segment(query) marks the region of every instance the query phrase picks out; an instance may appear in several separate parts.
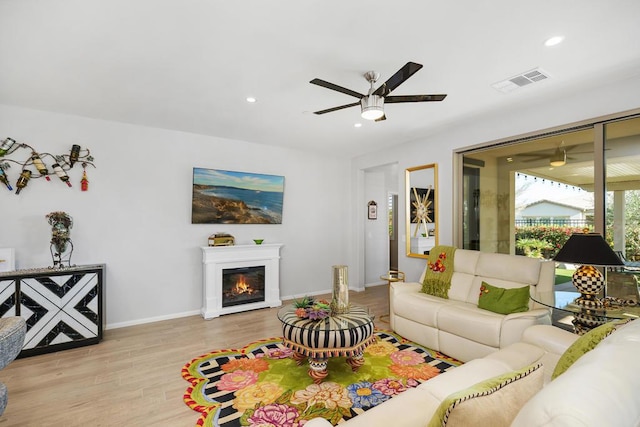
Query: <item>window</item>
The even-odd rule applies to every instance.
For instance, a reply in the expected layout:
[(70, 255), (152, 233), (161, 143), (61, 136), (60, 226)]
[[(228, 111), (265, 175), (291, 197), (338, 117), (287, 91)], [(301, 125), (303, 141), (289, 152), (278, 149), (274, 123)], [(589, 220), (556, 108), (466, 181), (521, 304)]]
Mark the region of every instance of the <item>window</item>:
[(640, 258), (640, 115), (611, 118), (534, 135), (488, 143), (485, 147), (475, 148), (457, 153), (461, 177), (457, 200), (461, 212), (456, 229), (456, 244), (460, 247), (488, 252), (532, 254), (548, 258), (554, 255), (571, 233), (586, 229), (602, 233), (616, 250)]

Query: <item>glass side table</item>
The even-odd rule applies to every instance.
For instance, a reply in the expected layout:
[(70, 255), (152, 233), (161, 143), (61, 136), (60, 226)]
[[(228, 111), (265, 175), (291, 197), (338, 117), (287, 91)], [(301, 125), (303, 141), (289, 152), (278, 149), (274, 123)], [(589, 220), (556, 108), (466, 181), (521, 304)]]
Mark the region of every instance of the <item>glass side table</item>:
[(295, 352), (293, 357), (297, 364), (301, 365), (304, 360), (308, 358), (309, 368), (308, 374), (317, 385), (328, 375), (327, 368), (327, 360), (332, 357), (347, 357), (346, 361), (351, 367), (353, 371), (357, 371), (364, 363), (363, 353), (365, 348), (375, 341), (373, 318), (366, 307), (351, 305), (347, 313), (330, 316), (319, 320), (313, 320), (298, 317), (295, 313), (295, 308), (290, 304), (280, 309), (277, 315), (282, 324), (283, 336), (283, 344)]
[(572, 322), (574, 330), (577, 334), (581, 335), (598, 326), (613, 320), (637, 318), (640, 317), (640, 306), (622, 306), (598, 308), (586, 308), (575, 303), (574, 300), (580, 296), (580, 293), (576, 292), (555, 291), (555, 305), (550, 305), (532, 298), (533, 301), (541, 305), (572, 314), (574, 318)]

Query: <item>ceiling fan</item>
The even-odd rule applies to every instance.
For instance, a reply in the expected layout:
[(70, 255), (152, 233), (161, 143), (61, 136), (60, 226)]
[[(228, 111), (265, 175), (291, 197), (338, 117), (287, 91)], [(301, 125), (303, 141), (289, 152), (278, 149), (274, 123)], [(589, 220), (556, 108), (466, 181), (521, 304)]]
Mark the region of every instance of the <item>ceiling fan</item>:
[(361, 114), (364, 119), (378, 121), (385, 120), (386, 116), (384, 112), (384, 104), (395, 103), (422, 102), (428, 102), (441, 101), (448, 95), (444, 94), (388, 96), (390, 93), (423, 67), (422, 65), (412, 62), (408, 62), (384, 83), (376, 89), (373, 88), (380, 76), (378, 72), (370, 71), (364, 74), (365, 79), (370, 83), (370, 88), (366, 96), (357, 92), (334, 84), (317, 78), (310, 81), (310, 83), (343, 93), (358, 98), (358, 102), (343, 105), (327, 109), (314, 112), (319, 115), (359, 105), (361, 106)]
[[(567, 152), (573, 150), (580, 145), (575, 145), (567, 147), (565, 145), (563, 140), (554, 151), (549, 150), (543, 151), (536, 153), (522, 153), (518, 155), (531, 158), (523, 162), (530, 162), (537, 161), (545, 159), (549, 159), (549, 166), (556, 167), (560, 167), (566, 164), (568, 159), (575, 160), (575, 158), (567, 156)], [(579, 154), (582, 152), (576, 152), (573, 154)]]

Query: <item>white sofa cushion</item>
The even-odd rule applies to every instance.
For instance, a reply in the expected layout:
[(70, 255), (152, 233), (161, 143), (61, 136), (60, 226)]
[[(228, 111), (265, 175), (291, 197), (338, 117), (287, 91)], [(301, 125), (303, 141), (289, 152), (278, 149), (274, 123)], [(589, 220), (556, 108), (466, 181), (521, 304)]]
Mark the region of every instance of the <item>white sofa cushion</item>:
[(597, 347), (580, 358), (565, 372), (547, 385), (524, 406), (511, 425), (515, 427), (570, 426), (592, 427), (611, 426), (640, 426), (640, 369), (638, 359), (640, 352), (640, 321), (636, 320), (622, 327), (602, 341)]
[(454, 303), (441, 307), (438, 313), (438, 321), (437, 325), (440, 330), (456, 335), (464, 337), (470, 340), (496, 348), (500, 347), (500, 339), (501, 325), (505, 316), (503, 315), (480, 309), (473, 304), (465, 303)]
[(482, 253), (475, 270), (476, 275), (516, 282), (530, 285), (538, 283), (539, 279), (540, 263), (540, 259), (496, 253)]
[(396, 313), (402, 313), (402, 317), (419, 323), (425, 325), (434, 327), (438, 326), (437, 320), (439, 311), (447, 305), (447, 301), (421, 292), (405, 293), (396, 294), (393, 299), (393, 305), (392, 310)]

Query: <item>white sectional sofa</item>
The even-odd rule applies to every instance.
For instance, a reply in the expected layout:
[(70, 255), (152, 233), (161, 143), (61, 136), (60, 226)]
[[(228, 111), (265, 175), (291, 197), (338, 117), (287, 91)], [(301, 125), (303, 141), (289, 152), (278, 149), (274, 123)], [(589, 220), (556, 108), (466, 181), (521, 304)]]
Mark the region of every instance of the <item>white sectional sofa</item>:
[(457, 249), (454, 256), (453, 273), (447, 300), (420, 292), (426, 269), (418, 283), (393, 282), (390, 289), (390, 327), (401, 336), (465, 362), (482, 357), (518, 341), (527, 327), (537, 324), (551, 324), (551, 309), (529, 301), (529, 311), (504, 315), (478, 308), (480, 289), (483, 282), (497, 287), (509, 289), (529, 286), (531, 296), (537, 300), (554, 305), (554, 262), (513, 255), (480, 252), (471, 250)]
[[(560, 427), (640, 427), (640, 320), (635, 320), (621, 327), (598, 343), (595, 348), (582, 355), (563, 373), (551, 381), (551, 376), (561, 356), (578, 338), (576, 334), (548, 325), (537, 325), (527, 328), (521, 340), (482, 358), (476, 359), (427, 381), (341, 424), (346, 427), (423, 427), (442, 426), (541, 427), (545, 426)], [(499, 388), (495, 386), (487, 392), (478, 392), (478, 384), (496, 384), (492, 377), (509, 378)], [(326, 427), (332, 425), (324, 419), (316, 418), (306, 423), (304, 427)], [(446, 422), (433, 414), (442, 413), (443, 406), (451, 410)], [(515, 377), (512, 371), (524, 368), (528, 376), (526, 386), (521, 371)], [(473, 387), (471, 395), (466, 392), (469, 387)], [(455, 404), (450, 402), (452, 396), (456, 397)]]

